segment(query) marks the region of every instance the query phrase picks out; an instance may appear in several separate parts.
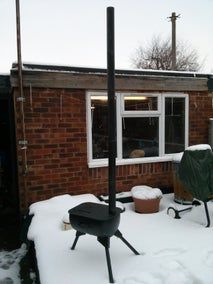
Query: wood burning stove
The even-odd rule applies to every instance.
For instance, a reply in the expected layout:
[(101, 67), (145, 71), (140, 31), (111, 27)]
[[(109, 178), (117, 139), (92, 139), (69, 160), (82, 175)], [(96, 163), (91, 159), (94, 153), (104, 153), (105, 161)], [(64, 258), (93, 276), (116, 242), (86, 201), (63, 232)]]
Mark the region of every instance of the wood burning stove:
[(116, 207), (114, 214), (109, 212), (109, 206), (103, 204), (88, 202), (79, 205), (69, 210), (70, 222), (72, 226), (76, 231), (76, 236), (73, 244), (71, 249), (74, 250), (78, 240), (80, 236), (87, 234), (93, 235), (97, 237), (97, 239), (105, 248), (107, 263), (108, 270), (110, 283), (114, 283), (111, 265), (110, 255), (109, 251), (110, 243), (110, 238), (114, 235), (119, 238), (137, 255), (139, 254), (122, 235), (118, 229), (120, 221), (120, 217), (121, 209)]
[(116, 115), (115, 92), (114, 49), (114, 7), (107, 7), (107, 67), (108, 89), (108, 134), (109, 152), (108, 177), (109, 199), (109, 206), (102, 204), (89, 202), (83, 203), (69, 210), (69, 216), (71, 225), (76, 231), (76, 236), (71, 249), (74, 250), (80, 236), (87, 234), (96, 236), (98, 241), (105, 247), (106, 257), (110, 283), (114, 283), (109, 250), (110, 244), (110, 238), (114, 235), (119, 238), (137, 255), (139, 254), (122, 235), (118, 229), (120, 221), (120, 216), (121, 210), (115, 206), (116, 200), (115, 196), (116, 174), (116, 168), (115, 164), (116, 154)]

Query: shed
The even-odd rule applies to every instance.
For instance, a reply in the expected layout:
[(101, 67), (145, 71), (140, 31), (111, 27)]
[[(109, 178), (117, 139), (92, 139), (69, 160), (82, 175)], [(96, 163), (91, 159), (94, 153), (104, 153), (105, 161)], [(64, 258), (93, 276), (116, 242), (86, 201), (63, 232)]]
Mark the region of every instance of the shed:
[[(107, 138), (107, 109), (106, 98), (107, 78), (106, 69), (46, 65), (30, 64), (23, 64), (24, 101), (19, 99), (17, 65), (13, 66), (10, 77), (15, 108), (16, 140), (18, 167), (20, 206), (23, 210), (31, 203), (51, 197), (55, 195), (68, 193), (72, 194), (91, 193), (98, 195), (107, 193), (107, 157), (108, 153)], [(116, 74), (117, 134), (117, 192), (128, 191), (135, 185), (144, 184), (163, 189), (172, 189), (172, 160), (173, 154), (183, 151), (188, 145), (203, 143), (208, 143), (208, 119), (213, 116), (212, 97), (212, 79), (211, 74), (204, 74), (185, 72), (142, 70), (116, 70)], [(23, 150), (26, 154), (27, 172), (23, 174)], [(26, 134), (26, 147), (21, 146), (23, 126)], [(24, 107), (24, 125), (21, 121), (21, 103)]]

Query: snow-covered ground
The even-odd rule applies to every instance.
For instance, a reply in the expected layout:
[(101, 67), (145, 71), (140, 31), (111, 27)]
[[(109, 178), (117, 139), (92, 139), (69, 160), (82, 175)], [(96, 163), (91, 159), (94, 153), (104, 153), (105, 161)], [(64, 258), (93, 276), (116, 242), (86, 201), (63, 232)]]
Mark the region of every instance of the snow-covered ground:
[[(203, 206), (196, 207), (190, 212), (182, 214), (182, 219), (174, 219), (167, 215), (167, 208), (173, 203), (173, 194), (163, 195), (160, 204), (160, 212), (152, 214), (139, 214), (134, 212), (134, 203), (125, 204), (126, 210), (121, 216), (121, 222), (119, 228), (125, 238), (140, 252), (139, 256), (134, 255), (118, 238), (112, 236), (110, 251), (114, 277), (117, 284), (213, 284), (213, 227), (205, 228), (206, 220)], [(41, 284), (104, 284), (109, 283), (104, 247), (99, 244), (94, 236), (88, 235), (80, 237), (75, 250), (69, 250), (75, 237), (75, 230), (63, 230), (62, 221), (68, 210), (82, 202), (99, 202), (94, 195), (87, 194), (78, 196), (62, 195), (45, 201), (34, 203), (30, 208), (30, 213), (34, 215), (27, 237), (35, 243), (36, 254), (40, 276)], [(211, 218), (213, 222), (213, 202), (208, 203)]]
[(26, 246), (24, 243), (20, 248), (12, 251), (0, 251), (0, 284), (17, 284), (21, 283), (19, 274), (20, 270), (20, 268), (19, 264), (21, 259), (25, 256), (26, 252)]

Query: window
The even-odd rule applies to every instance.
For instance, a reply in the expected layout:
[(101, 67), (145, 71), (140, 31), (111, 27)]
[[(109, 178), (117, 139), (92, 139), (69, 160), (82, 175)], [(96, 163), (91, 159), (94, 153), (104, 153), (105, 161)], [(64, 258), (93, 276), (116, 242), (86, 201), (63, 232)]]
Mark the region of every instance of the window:
[(170, 97), (166, 97), (165, 100), (165, 152), (166, 154), (179, 152), (184, 151), (185, 145), (185, 98)]
[(124, 110), (127, 111), (148, 111), (157, 110), (158, 108), (158, 104), (157, 97), (140, 96), (132, 95), (134, 96), (128, 95), (124, 95), (123, 104), (124, 102)]
[(138, 158), (146, 156), (146, 157), (155, 156), (159, 156), (159, 121), (158, 117), (123, 117), (122, 122), (122, 139), (123, 153), (122, 157), (125, 159), (132, 158)]
[(94, 159), (107, 158), (108, 156), (108, 144), (107, 140), (108, 136), (108, 121), (107, 100), (107, 96), (92, 96), (91, 99), (91, 113), (92, 135), (92, 158)]
[[(171, 160), (171, 154), (183, 151), (188, 145), (188, 98), (187, 94), (177, 93), (179, 94), (167, 93), (116, 93), (116, 99), (117, 123), (116, 127), (117, 133), (117, 164), (121, 164), (138, 163)], [(88, 161), (90, 167), (101, 166), (107, 165), (108, 149), (108, 122), (107, 99), (107, 92), (87, 92), (87, 125), (88, 147)]]

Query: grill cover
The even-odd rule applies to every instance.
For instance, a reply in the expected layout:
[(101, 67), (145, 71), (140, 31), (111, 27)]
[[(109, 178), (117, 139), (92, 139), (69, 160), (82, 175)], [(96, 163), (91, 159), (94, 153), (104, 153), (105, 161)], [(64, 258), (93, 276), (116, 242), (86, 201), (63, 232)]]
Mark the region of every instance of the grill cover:
[(186, 188), (193, 196), (193, 197), (198, 199), (202, 201), (207, 201), (213, 193), (213, 154), (210, 148), (205, 150), (195, 150), (193, 151), (189, 150), (185, 150), (179, 166), (178, 174), (179, 178)]

